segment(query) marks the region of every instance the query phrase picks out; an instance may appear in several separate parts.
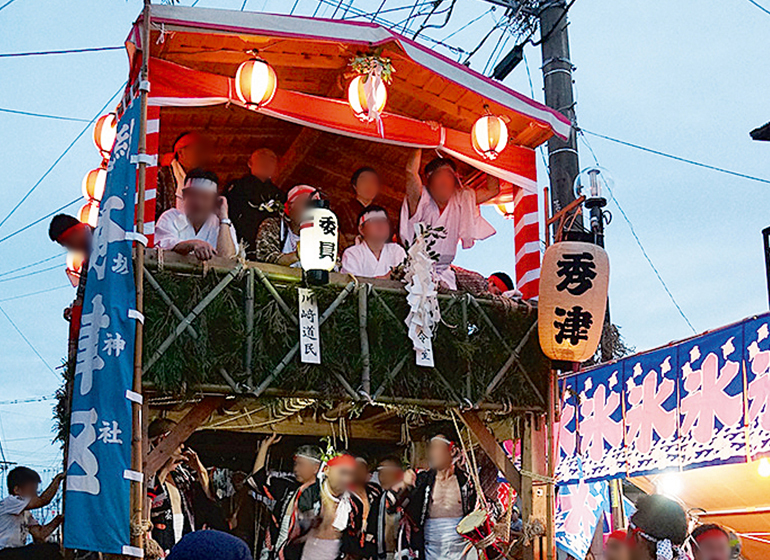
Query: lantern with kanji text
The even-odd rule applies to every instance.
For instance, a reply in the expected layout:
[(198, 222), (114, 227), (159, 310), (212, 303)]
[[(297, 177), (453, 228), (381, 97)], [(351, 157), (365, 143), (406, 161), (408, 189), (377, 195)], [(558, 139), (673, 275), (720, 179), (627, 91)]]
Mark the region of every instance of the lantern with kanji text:
[(609, 263), (607, 253), (599, 246), (591, 243), (578, 241), (565, 241), (549, 246), (544, 255), (541, 270), (538, 307), (538, 326), (540, 345), (545, 355), (554, 361), (583, 362), (591, 358), (596, 352), (602, 333), (607, 300), (609, 276)]
[(260, 58), (254, 58), (241, 64), (237, 71), (235, 79), (236, 92), (240, 100), (250, 108), (257, 109), (266, 105), (272, 100), (277, 90), (278, 82), (275, 70), (264, 60)]
[(310, 200), (300, 225), (299, 256), (301, 266), (309, 283), (314, 284), (324, 284), (328, 282), (328, 273), (336, 266), (338, 246), (338, 221), (336, 216), (329, 208), (329, 202), (325, 200)]

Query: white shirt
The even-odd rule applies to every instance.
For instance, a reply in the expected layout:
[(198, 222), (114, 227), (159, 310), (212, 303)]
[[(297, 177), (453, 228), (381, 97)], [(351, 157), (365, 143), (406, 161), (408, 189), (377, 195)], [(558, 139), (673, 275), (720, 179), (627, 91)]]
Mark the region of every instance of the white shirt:
[[(173, 208), (164, 212), (156, 222), (155, 233), (155, 244), (163, 249), (171, 250), (181, 242), (195, 239), (206, 241), (216, 250), (220, 223), (219, 218), (213, 213), (197, 232), (182, 211)], [(230, 232), (234, 246), (237, 250), (237, 240), (234, 228), (230, 226)]]
[(177, 159), (173, 159), (170, 165), (174, 176), (176, 188), (175, 195), (175, 204), (176, 208), (182, 211), (184, 210), (183, 205), (183, 200), (182, 191), (186, 178), (186, 173), (185, 171)]
[(443, 227), (446, 237), (436, 240), (433, 250), (439, 254), (439, 259), (435, 266), (440, 281), (446, 284), (449, 289), (456, 290), (456, 280), (454, 272), (449, 267), (456, 255), (458, 242), (462, 242), (463, 248), (470, 249), (476, 241), (486, 239), (495, 233), (495, 229), (481, 216), (474, 189), (458, 189), (442, 212), (425, 187), (423, 187), (415, 213), (410, 217), (407, 197), (403, 201), (400, 218), (400, 237), (406, 243), (411, 243), (415, 236), (414, 225), (421, 222), (433, 228)]
[(0, 550), (8, 548), (17, 548), (26, 546), (29, 534), (29, 528), (40, 524), (37, 521), (26, 508), (30, 502), (30, 498), (23, 498), (15, 495), (11, 495), (0, 501)]
[(355, 245), (347, 248), (344, 252), (342, 258), (342, 272), (364, 277), (374, 278), (387, 274), (395, 267), (402, 263), (406, 257), (406, 251), (397, 243), (386, 243), (383, 247), (378, 260), (366, 242), (357, 240)]

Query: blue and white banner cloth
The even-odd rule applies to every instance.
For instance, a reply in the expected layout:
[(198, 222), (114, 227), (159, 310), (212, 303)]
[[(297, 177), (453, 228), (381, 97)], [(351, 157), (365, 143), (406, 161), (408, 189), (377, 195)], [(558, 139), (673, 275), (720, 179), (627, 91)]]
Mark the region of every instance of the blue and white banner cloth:
[(64, 526), (64, 546), (70, 548), (117, 554), (131, 554), (129, 507), (132, 424), (131, 403), (126, 396), (132, 387), (135, 325), (135, 287), (132, 263), (132, 237), (134, 222), (136, 179), (136, 165), (130, 161), (138, 149), (140, 109), (137, 99), (124, 113), (117, 126), (117, 137), (108, 168), (105, 188), (91, 250), (78, 346), (72, 401), (66, 486), (66, 518)]
[(594, 536), (598, 524), (610, 507), (609, 492), (609, 486), (607, 482), (600, 482), (588, 483), (581, 479), (578, 483), (559, 486), (557, 497), (557, 507), (555, 521), (555, 543), (557, 548), (575, 558), (585, 558)]

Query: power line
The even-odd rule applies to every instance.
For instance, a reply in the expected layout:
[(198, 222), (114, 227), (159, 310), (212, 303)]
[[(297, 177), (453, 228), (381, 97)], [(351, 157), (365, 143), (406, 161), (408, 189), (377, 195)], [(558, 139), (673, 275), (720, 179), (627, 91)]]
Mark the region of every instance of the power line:
[(1, 6), (0, 7), (0, 11), (2, 10), (17, 0), (8, 0), (6, 3)]
[(57, 269), (61, 269), (61, 265), (57, 264), (46, 268), (23, 274), (15, 277), (7, 278), (0, 279), (0, 283), (17, 280), (25, 278)]
[(76, 49), (45, 51), (35, 51), (11, 53), (0, 53), (0, 58), (9, 58), (35, 56), (59, 55), (70, 54), (74, 54), (120, 50), (126, 49), (124, 46), (110, 46), (106, 47), (96, 47)]
[(10, 109), (4, 108), (0, 108), (0, 112), (19, 115), (59, 120), (75, 122), (79, 122), (90, 123), (89, 119), (84, 119), (80, 118), (45, 114)]
[[(103, 112), (112, 102), (117, 95), (122, 92), (126, 84), (125, 82), (118, 90), (105, 104), (88, 123), (60, 155), (42, 176), (28, 191), (22, 198), (0, 222), (0, 229), (7, 221), (52, 171), (65, 156), (75, 144), (89, 129), (92, 123), (96, 121)], [(0, 239), (1, 243), (4, 239)]]
[(707, 164), (646, 147), (622, 140), (580, 128), (578, 131), (626, 146), (671, 159), (726, 174), (763, 183), (770, 184), (770, 179), (766, 179), (738, 172)]
[(65, 251), (41, 260), (20, 267), (15, 269), (0, 273), (0, 277), (15, 273), (50, 261), (65, 255), (68, 253)]
[(67, 208), (72, 205), (82, 200), (82, 197), (78, 197), (72, 201), (62, 206), (40, 218), (34, 221), (11, 233), (0, 239), (0, 243), (1, 243), (32, 227)]
[(20, 299), (37, 295), (54, 291), (60, 290), (66, 288), (70, 288), (73, 286), (66, 284), (51, 288), (23, 294), (7, 298), (0, 299), (0, 303)]
[(14, 329), (36, 355), (44, 364), (59, 381), (59, 377), (54, 370), (42, 356), (31, 342), (23, 333), (6, 312), (0, 305), (0, 313), (2, 313), (12, 326)]
[(770, 15), (770, 10), (766, 8), (754, 0), (748, 0), (749, 2), (767, 14)]

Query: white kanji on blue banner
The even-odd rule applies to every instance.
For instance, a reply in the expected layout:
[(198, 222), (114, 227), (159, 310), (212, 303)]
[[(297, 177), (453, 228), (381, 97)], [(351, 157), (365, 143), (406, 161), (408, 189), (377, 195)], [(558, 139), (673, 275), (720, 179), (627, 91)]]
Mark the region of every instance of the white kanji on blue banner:
[(560, 485), (557, 497), (557, 508), (555, 522), (555, 543), (557, 548), (576, 558), (581, 559), (585, 557), (589, 549), (598, 524), (604, 513), (609, 507), (609, 490), (607, 481), (588, 483), (581, 479), (577, 484)]

